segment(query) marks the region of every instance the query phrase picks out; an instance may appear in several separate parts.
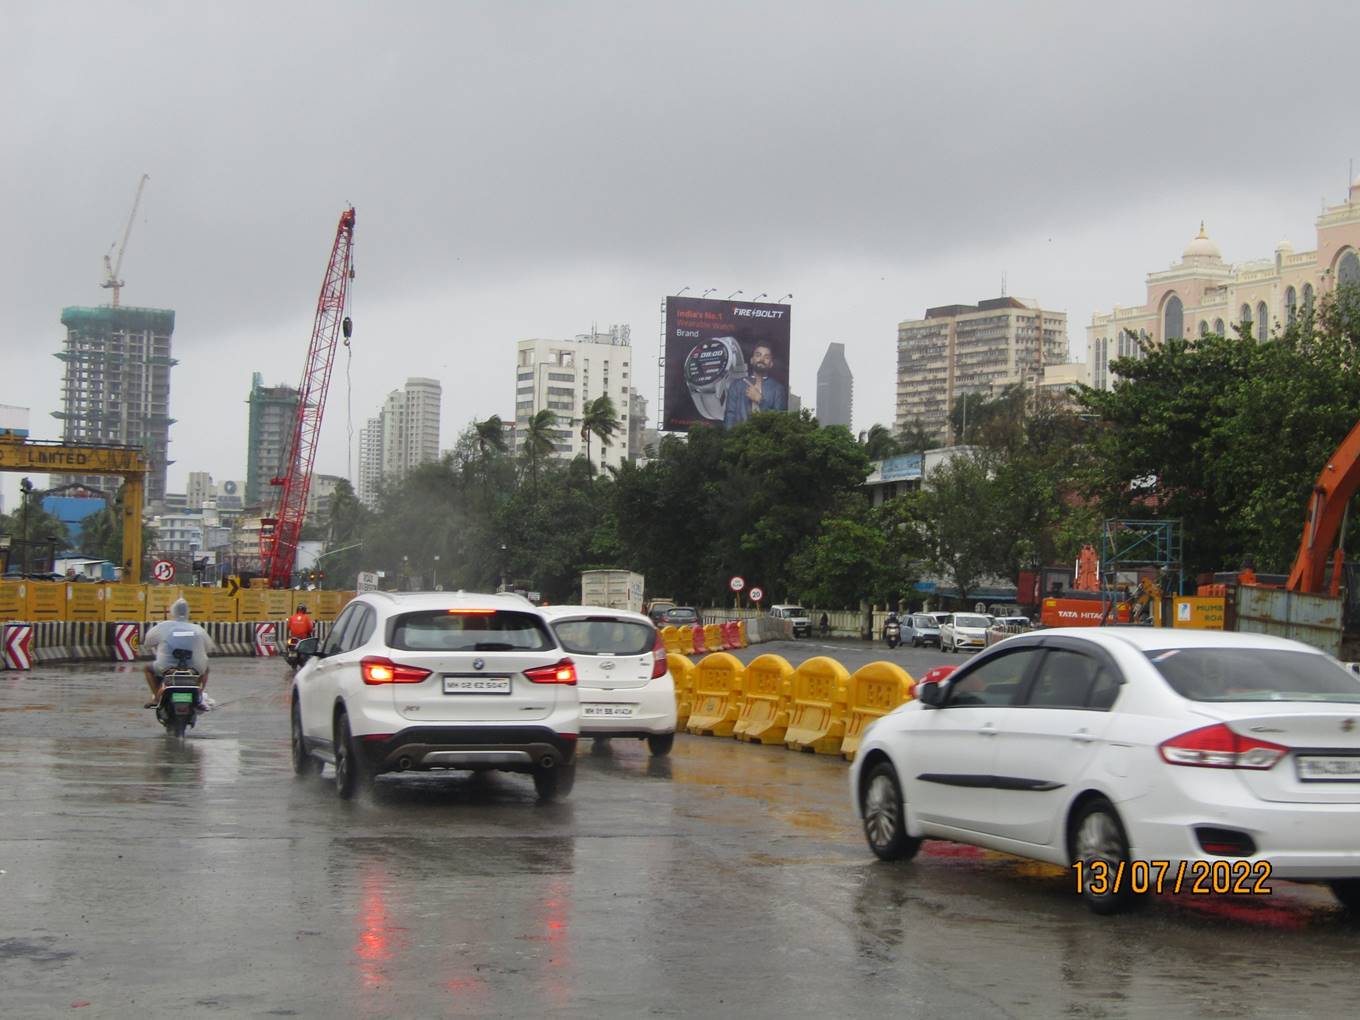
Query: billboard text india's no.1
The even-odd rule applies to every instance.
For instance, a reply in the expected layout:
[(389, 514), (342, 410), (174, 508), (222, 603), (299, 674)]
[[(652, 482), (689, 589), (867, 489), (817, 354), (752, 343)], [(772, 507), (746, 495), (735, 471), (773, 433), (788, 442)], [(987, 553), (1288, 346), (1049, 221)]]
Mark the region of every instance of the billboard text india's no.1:
[(790, 305), (671, 297), (666, 300), (666, 357), (663, 426), (664, 430), (682, 431), (699, 422), (731, 426), (746, 420), (757, 411), (788, 409)]

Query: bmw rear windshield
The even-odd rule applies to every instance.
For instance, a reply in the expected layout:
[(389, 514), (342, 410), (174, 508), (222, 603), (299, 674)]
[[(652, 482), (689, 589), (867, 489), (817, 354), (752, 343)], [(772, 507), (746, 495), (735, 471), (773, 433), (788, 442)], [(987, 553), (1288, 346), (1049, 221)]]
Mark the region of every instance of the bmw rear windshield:
[(1360, 703), (1360, 679), (1324, 655), (1290, 650), (1257, 648), (1195, 647), (1145, 651), (1147, 658), (1178, 694), (1190, 700), (1202, 702), (1315, 702)]
[(575, 654), (641, 655), (652, 652), (656, 641), (656, 630), (643, 622), (609, 617), (590, 617), (588, 618), (561, 620), (553, 624), (553, 629), (565, 651)]
[(443, 652), (545, 651), (556, 647), (541, 618), (533, 614), (513, 611), (436, 610), (405, 613), (394, 618), (389, 624), (388, 645), (397, 650)]

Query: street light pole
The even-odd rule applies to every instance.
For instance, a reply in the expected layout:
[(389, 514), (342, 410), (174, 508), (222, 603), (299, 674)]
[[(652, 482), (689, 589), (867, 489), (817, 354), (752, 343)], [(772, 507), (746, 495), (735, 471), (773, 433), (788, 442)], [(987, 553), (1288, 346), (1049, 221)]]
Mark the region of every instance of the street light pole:
[(437, 579), (437, 571), (440, 558), (440, 554), (435, 554), (433, 557), (432, 580), (432, 586), (435, 591), (440, 591)]
[(20, 482), (21, 494), (21, 522), (23, 551), (22, 556), (22, 572), (26, 579), (29, 572), (29, 552), (28, 529), (30, 495), (33, 490), (33, 484), (28, 477), (24, 477)]

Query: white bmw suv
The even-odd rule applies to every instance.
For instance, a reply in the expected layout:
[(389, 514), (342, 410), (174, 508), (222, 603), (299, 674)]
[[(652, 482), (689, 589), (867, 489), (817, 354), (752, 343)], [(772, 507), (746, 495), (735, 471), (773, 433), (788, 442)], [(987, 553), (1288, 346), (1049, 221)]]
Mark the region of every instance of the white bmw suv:
[(665, 756), (672, 748), (677, 721), (674, 682), (668, 671), (665, 647), (652, 621), (642, 614), (593, 606), (557, 606), (541, 608), (560, 646), (571, 656), (578, 672), (581, 709), (581, 736), (599, 740), (617, 737), (645, 739), (653, 756)]
[(326, 762), (335, 765), (337, 794), (347, 800), (383, 772), (444, 769), (530, 773), (541, 799), (566, 796), (573, 787), (579, 712), (576, 667), (558, 644), (540, 611), (519, 596), (458, 593), (368, 593), (359, 595), (344, 608), (324, 642), (308, 639), (298, 646), (304, 660), (294, 679), (291, 701), (292, 761), (297, 775), (316, 775)]

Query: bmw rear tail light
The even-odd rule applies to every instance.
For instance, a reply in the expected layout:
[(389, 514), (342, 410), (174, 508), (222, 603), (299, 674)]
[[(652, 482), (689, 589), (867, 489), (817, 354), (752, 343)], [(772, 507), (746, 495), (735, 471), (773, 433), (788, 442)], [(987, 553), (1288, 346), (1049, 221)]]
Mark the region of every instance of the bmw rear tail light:
[(368, 685), (419, 683), (431, 675), (431, 671), (423, 668), (395, 663), (386, 657), (376, 656), (369, 656), (361, 659), (361, 671), (364, 683)]
[(651, 678), (654, 679), (665, 676), (668, 670), (668, 664), (663, 640), (658, 632), (653, 649), (654, 663)]
[(1163, 742), (1158, 748), (1163, 761), (1175, 765), (1215, 768), (1261, 770), (1268, 770), (1289, 752), (1287, 747), (1238, 734), (1224, 724), (1216, 724), (1187, 732)]
[(564, 659), (553, 665), (532, 668), (524, 671), (524, 675), (534, 683), (549, 684), (577, 685), (577, 676), (574, 664), (571, 659)]

